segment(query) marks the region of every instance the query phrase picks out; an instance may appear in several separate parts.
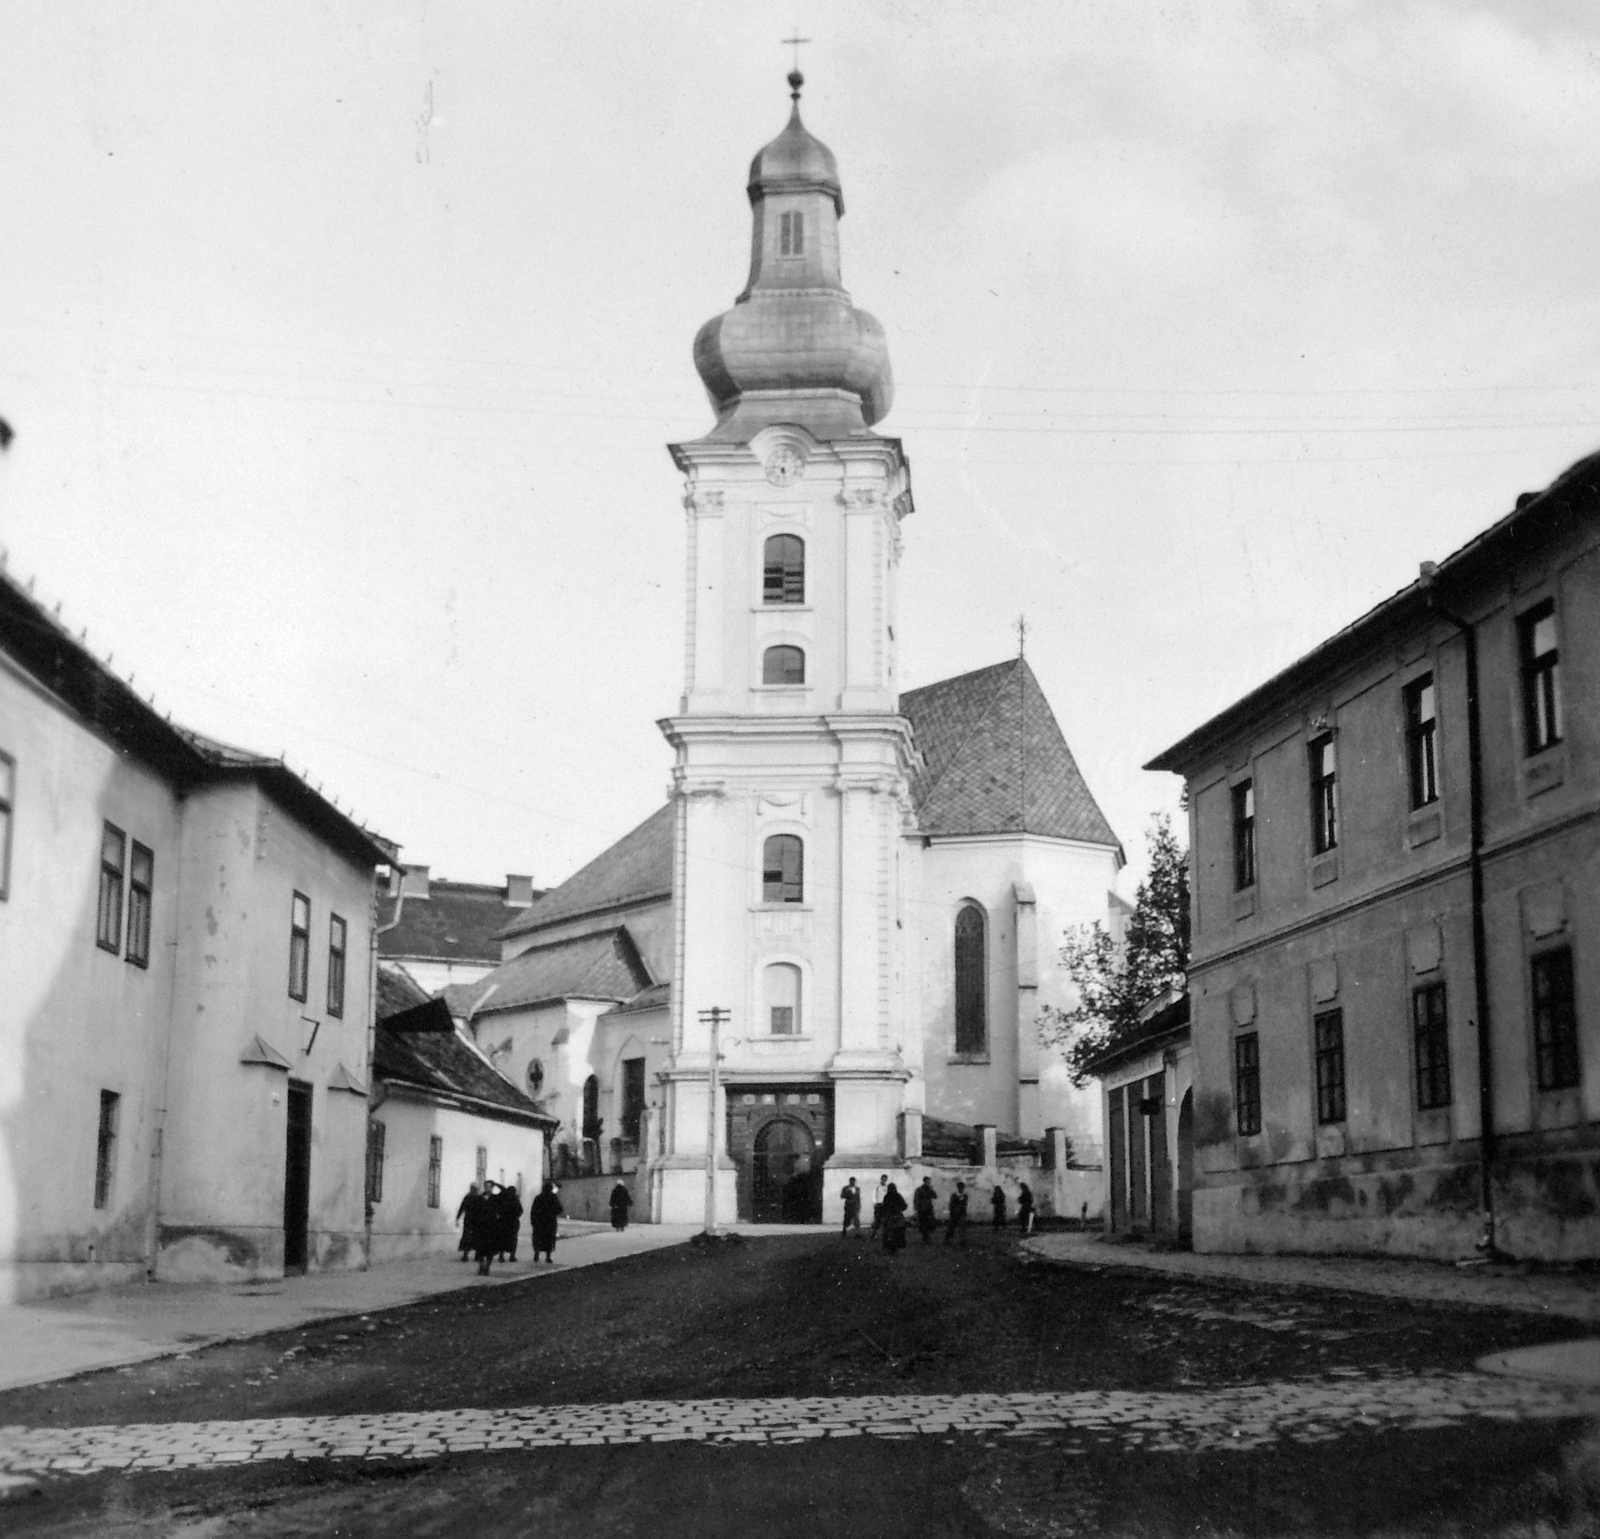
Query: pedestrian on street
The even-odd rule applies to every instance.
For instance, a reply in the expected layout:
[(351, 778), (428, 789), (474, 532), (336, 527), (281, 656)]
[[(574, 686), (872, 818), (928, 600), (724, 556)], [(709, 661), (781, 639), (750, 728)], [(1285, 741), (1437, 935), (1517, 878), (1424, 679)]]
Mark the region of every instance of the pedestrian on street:
[(884, 1178), (885, 1192), (881, 1207), (881, 1223), (884, 1250), (891, 1255), (905, 1247), (908, 1226), (905, 1217), (907, 1204), (894, 1183)]
[(843, 1204), (843, 1226), (840, 1237), (846, 1237), (853, 1229), (858, 1240), (862, 1237), (860, 1218), (862, 1198), (856, 1179), (851, 1176), (841, 1193)]
[(869, 1233), (869, 1238), (878, 1236), (883, 1223), (885, 1195), (890, 1183), (886, 1174), (881, 1176), (874, 1195), (871, 1227)]
[(937, 1224), (935, 1209), (937, 1200), (936, 1193), (932, 1185), (931, 1176), (925, 1176), (922, 1183), (915, 1191), (913, 1201), (919, 1231), (924, 1245), (931, 1243), (931, 1236)]
[(497, 1184), (485, 1179), (479, 1209), (474, 1227), (474, 1258), (477, 1262), (479, 1275), (489, 1276), (492, 1262), (501, 1250), (501, 1217), (496, 1201)]
[(1006, 1197), (1002, 1186), (996, 1185), (993, 1190), (991, 1198), (992, 1214), (992, 1229), (997, 1232), (1004, 1228), (1006, 1221)]
[(964, 1247), (967, 1241), (968, 1198), (964, 1182), (958, 1181), (955, 1193), (949, 1198), (944, 1239), (946, 1245), (950, 1244), (959, 1233), (959, 1243)]
[(1030, 1188), (1026, 1182), (1021, 1182), (1017, 1204), (1019, 1227), (1023, 1235), (1031, 1234), (1034, 1216), (1034, 1198)]
[(495, 1199), (495, 1205), (500, 1255), (511, 1262), (515, 1262), (524, 1207), (518, 1189), (513, 1186), (501, 1185)]
[(535, 1263), (542, 1252), (553, 1265), (553, 1249), (556, 1242), (559, 1218), (564, 1211), (553, 1182), (546, 1180), (539, 1195), (535, 1197), (529, 1207), (529, 1228)]
[(625, 1182), (619, 1179), (610, 1194), (609, 1205), (612, 1228), (618, 1232), (625, 1231), (632, 1202), (631, 1194)]
[(462, 1229), (459, 1245), (460, 1258), (464, 1263), (475, 1248), (475, 1227), (481, 1218), (483, 1198), (479, 1183), (474, 1181), (458, 1207), (456, 1218)]

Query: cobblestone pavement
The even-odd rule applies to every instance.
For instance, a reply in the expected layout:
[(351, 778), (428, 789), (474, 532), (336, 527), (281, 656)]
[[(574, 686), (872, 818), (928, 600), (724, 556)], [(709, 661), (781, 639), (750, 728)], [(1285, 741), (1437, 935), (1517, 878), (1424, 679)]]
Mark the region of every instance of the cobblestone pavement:
[(1359, 1430), (1399, 1431), (1457, 1426), (1476, 1419), (1521, 1423), (1600, 1415), (1600, 1392), (1473, 1373), (1377, 1377), (1351, 1373), (1210, 1391), (1150, 1392), (1135, 1391), (682, 1400), (54, 1428), (0, 1427), (0, 1473), (27, 1478), (131, 1469), (193, 1469), (280, 1459), (425, 1459), (451, 1453), (654, 1442), (785, 1443), (824, 1438), (973, 1434), (1115, 1444), (1144, 1451), (1217, 1452), (1257, 1448), (1277, 1442), (1314, 1445)]

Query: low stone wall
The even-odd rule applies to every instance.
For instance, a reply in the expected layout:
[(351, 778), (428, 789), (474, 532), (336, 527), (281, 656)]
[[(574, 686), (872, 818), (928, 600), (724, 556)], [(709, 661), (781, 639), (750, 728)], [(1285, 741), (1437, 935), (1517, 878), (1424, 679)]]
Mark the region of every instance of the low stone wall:
[(565, 1217), (575, 1219), (609, 1223), (611, 1218), (609, 1202), (611, 1193), (619, 1180), (627, 1186), (633, 1199), (633, 1205), (629, 1212), (629, 1223), (650, 1222), (650, 1207), (642, 1174), (636, 1171), (620, 1174), (569, 1177), (557, 1182)]

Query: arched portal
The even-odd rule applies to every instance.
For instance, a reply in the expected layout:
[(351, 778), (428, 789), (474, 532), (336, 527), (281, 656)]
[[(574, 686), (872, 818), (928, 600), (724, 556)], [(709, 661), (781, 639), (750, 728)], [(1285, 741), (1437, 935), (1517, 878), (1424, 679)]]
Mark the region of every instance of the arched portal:
[(1180, 1106), (1177, 1131), (1178, 1237), (1182, 1243), (1192, 1243), (1192, 1217), (1194, 1173), (1193, 1104), (1192, 1088), (1185, 1093)]
[(821, 1173), (815, 1154), (815, 1142), (809, 1129), (799, 1122), (785, 1117), (768, 1122), (756, 1137), (753, 1154), (753, 1220), (758, 1223), (798, 1223), (821, 1222)]

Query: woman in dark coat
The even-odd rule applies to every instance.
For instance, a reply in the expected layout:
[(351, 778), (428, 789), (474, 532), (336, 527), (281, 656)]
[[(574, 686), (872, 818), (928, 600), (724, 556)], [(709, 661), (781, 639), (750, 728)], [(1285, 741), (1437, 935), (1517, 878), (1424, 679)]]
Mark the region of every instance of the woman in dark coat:
[(502, 1249), (501, 1234), (502, 1225), (496, 1183), (485, 1180), (477, 1210), (472, 1220), (474, 1253), (480, 1275), (488, 1275), (493, 1261)]
[(460, 1258), (464, 1263), (475, 1250), (475, 1231), (482, 1219), (484, 1199), (478, 1182), (474, 1181), (458, 1207), (456, 1218), (462, 1229), (459, 1245)]
[(538, 1196), (534, 1198), (528, 1209), (530, 1236), (535, 1263), (542, 1252), (553, 1265), (553, 1249), (556, 1242), (559, 1218), (564, 1210), (552, 1182), (546, 1179)]
[(1017, 1205), (1019, 1227), (1024, 1235), (1032, 1234), (1035, 1206), (1034, 1196), (1027, 1182), (1022, 1182), (1020, 1187)]
[(886, 1253), (892, 1254), (905, 1247), (908, 1226), (905, 1217), (907, 1203), (892, 1181), (888, 1186), (882, 1202), (882, 1218), (883, 1242)]
[(631, 1193), (625, 1183), (619, 1180), (610, 1192), (609, 1205), (612, 1228), (620, 1232), (627, 1228), (629, 1210), (632, 1203)]
[(515, 1262), (523, 1212), (524, 1208), (518, 1190), (511, 1186), (502, 1186), (495, 1199), (495, 1205), (500, 1253), (511, 1262)]

